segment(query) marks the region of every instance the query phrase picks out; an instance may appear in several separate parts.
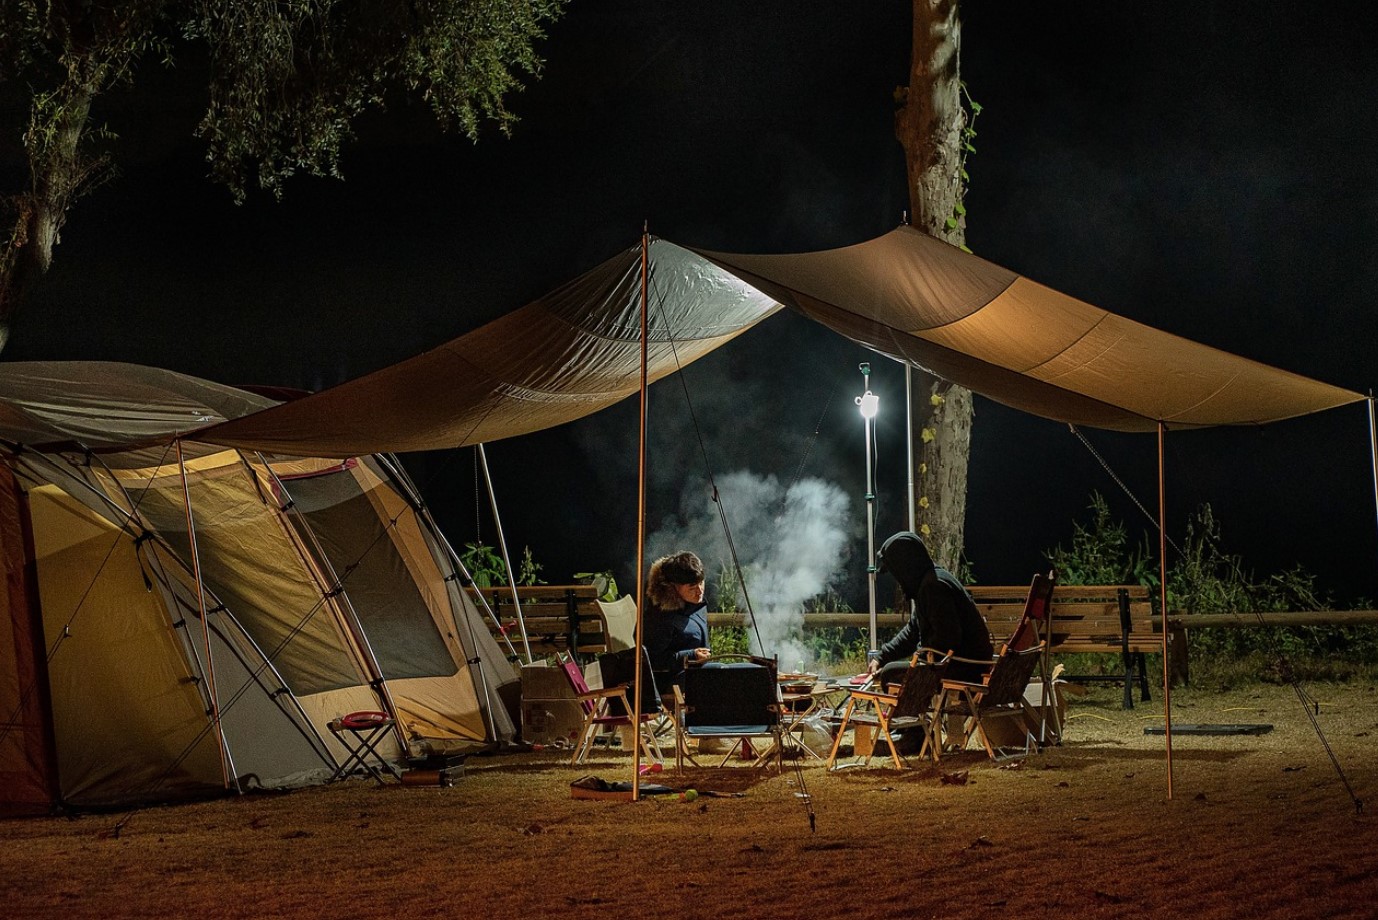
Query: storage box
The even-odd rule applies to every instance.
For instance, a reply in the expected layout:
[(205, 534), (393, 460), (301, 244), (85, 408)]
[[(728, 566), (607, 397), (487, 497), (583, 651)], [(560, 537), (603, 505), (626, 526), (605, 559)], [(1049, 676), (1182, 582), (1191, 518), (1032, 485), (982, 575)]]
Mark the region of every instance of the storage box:
[(562, 669), (541, 664), (522, 666), (521, 675), (522, 698), (521, 705), (521, 737), (524, 742), (532, 744), (551, 744), (562, 741), (572, 745), (577, 742), (583, 720), (583, 712)]

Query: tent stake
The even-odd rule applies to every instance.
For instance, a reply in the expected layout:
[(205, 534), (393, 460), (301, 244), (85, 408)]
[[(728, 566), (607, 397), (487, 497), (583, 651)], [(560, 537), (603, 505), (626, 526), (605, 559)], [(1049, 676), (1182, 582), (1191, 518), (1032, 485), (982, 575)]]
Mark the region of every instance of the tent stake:
[(1171, 692), (1168, 649), (1169, 631), (1167, 623), (1167, 583), (1165, 487), (1165, 471), (1164, 448), (1166, 425), (1160, 420), (1158, 424), (1159, 545), (1160, 561), (1160, 610), (1162, 618), (1162, 637), (1164, 724), (1167, 776), (1167, 800), (1173, 799), (1173, 772), (1171, 718)]

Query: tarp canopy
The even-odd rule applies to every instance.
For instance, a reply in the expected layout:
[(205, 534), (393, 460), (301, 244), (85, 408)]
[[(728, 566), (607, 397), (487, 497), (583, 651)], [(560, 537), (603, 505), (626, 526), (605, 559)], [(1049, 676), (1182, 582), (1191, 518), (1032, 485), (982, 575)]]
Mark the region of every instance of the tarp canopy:
[[(876, 352), (907, 362), (999, 402), (1053, 420), (1122, 431), (1154, 430), (1160, 421), (1174, 428), (1265, 423), (1363, 400), (1362, 395), (1252, 361), (1154, 329), (1059, 293), (911, 228), (902, 227), (872, 241), (840, 249), (794, 255), (746, 255), (693, 251), (657, 238), (649, 246), (649, 379), (658, 380), (726, 343), (786, 305)], [(414, 358), (311, 396), (201, 431), (196, 438), (223, 445), (339, 457), (368, 452), (450, 448), (512, 437), (582, 418), (638, 392), (641, 251), (635, 246), (516, 312)]]

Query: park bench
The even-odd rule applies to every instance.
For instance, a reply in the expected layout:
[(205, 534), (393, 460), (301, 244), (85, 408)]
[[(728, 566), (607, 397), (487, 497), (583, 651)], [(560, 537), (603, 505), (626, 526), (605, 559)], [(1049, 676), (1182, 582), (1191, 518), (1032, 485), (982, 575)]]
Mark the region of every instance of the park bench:
[[(598, 589), (594, 584), (582, 585), (554, 585), (518, 586), (516, 592), (521, 605), (528, 643), (533, 657), (537, 659), (568, 651), (584, 662), (609, 650), (608, 642), (609, 632), (606, 617), (599, 603)], [(490, 629), (502, 648), (507, 651), (503, 636), (510, 640), (517, 653), (514, 658), (509, 651), (508, 658), (515, 661), (524, 659), (521, 626), (518, 622), (511, 587), (503, 584), (481, 588), (474, 587), (469, 590), (480, 594), (491, 608), (501, 626), (487, 620)]]
[[(1124, 667), (1123, 673), (1063, 675), (1063, 679), (1077, 681), (1124, 681), (1124, 709), (1133, 708), (1132, 686), (1139, 684), (1142, 702), (1151, 700), (1144, 653), (1162, 651), (1162, 633), (1154, 616), (1147, 588), (1141, 585), (1099, 586), (1059, 585), (1054, 588), (1051, 606), (1051, 626), (1046, 633), (1052, 653), (1119, 653)], [(1028, 586), (994, 586), (974, 585), (968, 589), (987, 621), (993, 640), (998, 644), (1011, 635), (1023, 611)], [(1185, 637), (1178, 628), (1171, 628), (1169, 635), (1169, 659), (1185, 659)]]

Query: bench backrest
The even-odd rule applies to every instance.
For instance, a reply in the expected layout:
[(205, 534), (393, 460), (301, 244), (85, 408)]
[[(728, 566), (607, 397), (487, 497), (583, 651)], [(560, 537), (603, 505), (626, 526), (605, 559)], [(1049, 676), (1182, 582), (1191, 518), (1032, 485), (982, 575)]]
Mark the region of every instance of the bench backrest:
[[(1062, 645), (1085, 646), (1118, 650), (1127, 641), (1141, 643), (1161, 634), (1153, 619), (1148, 589), (1141, 585), (1095, 586), (1057, 585), (1053, 590), (1049, 611), (1049, 622), (1044, 632), (1054, 649)], [(1010, 636), (1018, 625), (1024, 612), (1028, 590), (1022, 587), (977, 585), (969, 588), (978, 608), (986, 618), (992, 637), (998, 641), (1004, 636)]]
[[(606, 619), (598, 603), (599, 595), (596, 585), (551, 585), (517, 586), (516, 593), (520, 603), (528, 641), (534, 655), (543, 656), (559, 652), (569, 652), (585, 658), (608, 651), (608, 629)], [(517, 624), (511, 586), (505, 585), (469, 589), (482, 596), (502, 625), (502, 631), (521, 652), (521, 629)], [(489, 620), (490, 631), (499, 632)]]

